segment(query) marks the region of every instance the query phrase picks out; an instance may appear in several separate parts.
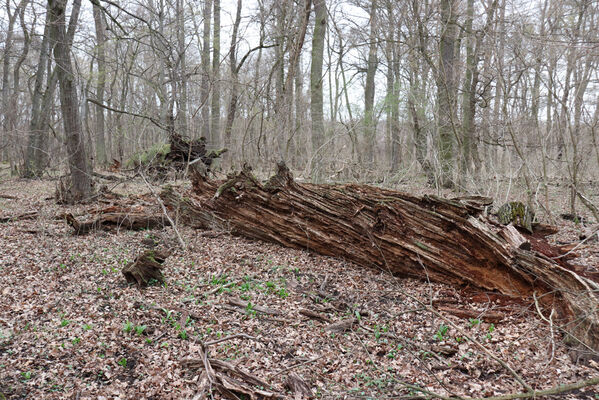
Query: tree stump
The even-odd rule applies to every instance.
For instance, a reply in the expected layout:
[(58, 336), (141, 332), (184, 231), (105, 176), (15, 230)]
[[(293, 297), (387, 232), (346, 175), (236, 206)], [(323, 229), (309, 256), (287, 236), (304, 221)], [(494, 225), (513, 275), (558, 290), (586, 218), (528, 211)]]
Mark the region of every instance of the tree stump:
[(162, 265), (169, 255), (166, 251), (147, 250), (135, 259), (135, 261), (129, 263), (121, 270), (128, 283), (137, 284), (140, 288), (145, 287), (154, 280), (161, 283), (164, 283), (164, 277), (162, 273)]

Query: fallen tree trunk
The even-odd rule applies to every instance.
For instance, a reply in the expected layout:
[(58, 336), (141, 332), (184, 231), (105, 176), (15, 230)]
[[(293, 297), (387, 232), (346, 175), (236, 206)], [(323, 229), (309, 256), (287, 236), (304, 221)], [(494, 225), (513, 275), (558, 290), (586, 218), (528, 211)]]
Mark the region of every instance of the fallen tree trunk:
[(170, 222), (162, 215), (148, 215), (145, 213), (117, 212), (101, 213), (97, 218), (90, 221), (79, 221), (71, 214), (65, 214), (64, 217), (69, 225), (74, 229), (76, 235), (84, 235), (97, 230), (125, 229), (132, 230), (152, 229), (157, 227), (161, 228), (165, 226), (169, 226)]
[(491, 203), (483, 198), (468, 198), (449, 200), (433, 196), (419, 196), (362, 185), (317, 185), (296, 183), (285, 166), (280, 163), (277, 173), (264, 185), (257, 181), (248, 167), (223, 182), (209, 181), (201, 174), (193, 174), (193, 194), (182, 197), (167, 187), (160, 196), (172, 210), (176, 210), (181, 221), (206, 229), (228, 230), (237, 235), (278, 243), (284, 246), (309, 250), (325, 255), (347, 259), (360, 265), (378, 267), (395, 274), (457, 285), (465, 284), (519, 298), (532, 299), (534, 294), (544, 309), (556, 308), (566, 331), (593, 349), (599, 349), (598, 283), (576, 272), (575, 268), (562, 259), (553, 260), (542, 253), (554, 249), (542, 238), (524, 234), (533, 249), (528, 251), (521, 241), (506, 240), (500, 233), (505, 227), (483, 216), (482, 210)]

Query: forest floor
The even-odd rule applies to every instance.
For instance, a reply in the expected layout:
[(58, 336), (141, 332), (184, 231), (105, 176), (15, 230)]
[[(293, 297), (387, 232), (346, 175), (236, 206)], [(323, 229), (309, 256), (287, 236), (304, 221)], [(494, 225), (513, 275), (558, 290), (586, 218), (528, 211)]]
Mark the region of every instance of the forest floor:
[[(98, 232), (78, 237), (59, 215), (68, 212), (81, 216), (83, 206), (58, 206), (52, 198), (55, 182), (11, 179), (0, 177), (0, 217), (35, 211), (35, 218), (0, 223), (0, 399), (192, 399), (199, 390), (200, 370), (187, 367), (183, 360), (198, 357), (199, 343), (244, 333), (258, 340), (240, 337), (209, 345), (210, 357), (227, 361), (271, 384), (268, 389), (293, 399), (283, 384), (293, 371), (306, 381), (317, 399), (346, 399), (425, 398), (417, 387), (445, 396), (484, 397), (525, 391), (511, 373), (480, 351), (477, 341), (510, 366), (534, 389), (540, 390), (599, 376), (598, 362), (573, 363), (560, 333), (541, 320), (531, 305), (501, 302), (478, 294), (476, 302), (468, 289), (393, 277), (383, 271), (367, 269), (340, 260), (227, 235), (206, 238), (188, 227), (179, 227), (188, 249), (179, 251), (173, 230)], [(165, 284), (151, 286), (142, 291), (127, 284), (120, 269), (142, 252), (149, 239), (174, 250), (164, 264)], [(424, 303), (478, 311), (477, 318), (459, 318), (447, 312), (444, 319), (424, 310), (416, 299)], [(581, 256), (575, 261), (592, 269), (599, 265), (599, 244), (589, 241), (576, 250)], [(568, 243), (578, 241), (579, 226), (562, 220), (562, 231), (551, 240)], [(599, 387), (586, 387), (558, 398), (599, 400)], [(355, 318), (353, 327), (340, 333), (327, 329), (331, 324)], [(131, 184), (117, 188), (123, 193), (144, 191), (142, 186)], [(232, 305), (237, 299), (250, 303), (245, 308)], [(259, 312), (260, 305), (278, 313), (274, 315)], [(492, 324), (486, 315), (502, 315)], [(310, 312), (322, 318), (307, 317)]]

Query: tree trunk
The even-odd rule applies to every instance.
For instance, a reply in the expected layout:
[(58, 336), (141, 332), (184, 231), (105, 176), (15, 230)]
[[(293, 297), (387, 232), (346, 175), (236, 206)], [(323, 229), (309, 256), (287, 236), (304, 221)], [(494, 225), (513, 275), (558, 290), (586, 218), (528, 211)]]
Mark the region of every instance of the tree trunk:
[[(87, 198), (91, 192), (91, 183), (83, 137), (77, 101), (77, 96), (70, 56), (70, 47), (67, 43), (65, 29), (65, 16), (66, 0), (49, 0), (48, 5), (50, 16), (51, 36), (54, 47), (54, 54), (58, 79), (60, 84), (60, 90), (61, 110), (63, 119), (70, 170), (71, 186), (70, 191), (72, 196), (70, 201), (77, 202)], [(82, 0), (75, 0), (76, 4)]]
[(11, 174), (16, 173), (17, 170), (15, 158), (20, 152), (17, 145), (19, 135), (17, 131), (17, 120), (19, 112), (20, 83), (20, 76), (21, 68), (27, 57), (31, 41), (30, 35), (25, 22), (25, 13), (27, 4), (26, 0), (21, 0), (15, 12), (19, 17), (21, 27), (23, 35), (23, 45), (20, 56), (13, 66), (13, 86), (12, 95), (9, 102), (9, 107), (7, 110), (6, 120), (7, 132), (12, 139), (10, 140), (11, 146), (8, 146), (11, 156), (9, 157), (11, 170)]
[(364, 134), (366, 154), (365, 161), (369, 169), (374, 169), (376, 141), (376, 125), (374, 113), (375, 81), (375, 77), (378, 63), (377, 54), (376, 24), (377, 20), (376, 11), (377, 13), (377, 5), (376, 0), (372, 0), (370, 15), (370, 24), (369, 47), (366, 76), (366, 80), (364, 96), (365, 97), (364, 120)]
[(231, 136), (233, 123), (236, 115), (239, 87), (238, 69), (237, 62), (237, 37), (240, 21), (241, 23), (241, 16), (242, 0), (238, 0), (237, 3), (236, 15), (233, 29), (229, 54), (231, 73), (231, 78), (232, 84), (224, 134), (225, 147), (229, 148), (231, 144)]
[(311, 96), (310, 109), (312, 128), (311, 134), (313, 155), (310, 167), (313, 177), (320, 175), (321, 166), (317, 167), (313, 164), (318, 163), (321, 157), (316, 156), (321, 152), (324, 141), (325, 131), (324, 127), (323, 104), (322, 69), (323, 71), (324, 42), (327, 26), (327, 13), (325, 0), (315, 0), (313, 4), (315, 12), (315, 24), (312, 43), (310, 86), (310, 92)]
[(95, 108), (96, 119), (95, 120), (95, 130), (94, 134), (96, 139), (96, 165), (102, 167), (106, 165), (107, 157), (105, 135), (105, 123), (104, 108), (100, 106), (104, 101), (106, 74), (105, 37), (105, 29), (102, 17), (102, 12), (100, 8), (97, 4), (93, 4), (93, 16), (95, 25), (97, 52), (97, 64), (98, 70), (96, 90), (96, 100), (98, 104)]
[(200, 94), (201, 120), (201, 136), (205, 137), (210, 145), (215, 145), (215, 140), (210, 129), (210, 114), (209, 99), (211, 86), (210, 77), (210, 30), (211, 22), (212, 0), (204, 0), (203, 19), (204, 17), (203, 28), (203, 42), (201, 56), (202, 74)]
[(49, 14), (47, 14), (42, 42), (40, 48), (40, 54), (35, 77), (35, 82), (31, 100), (32, 106), (30, 125), (28, 138), (23, 176), (29, 178), (41, 175), (44, 169), (43, 160), (43, 154), (46, 150), (43, 145), (44, 141), (45, 131), (39, 124), (42, 108), (42, 102), (43, 94), (42, 90), (46, 65), (49, 57)]
[(177, 0), (176, 4), (177, 16), (177, 31), (178, 53), (178, 79), (179, 87), (177, 103), (177, 132), (184, 136), (188, 136), (188, 88), (187, 65), (187, 46), (185, 40), (185, 9), (183, 0)]
[(11, 138), (9, 133), (10, 107), (10, 86), (9, 82), (10, 70), (10, 61), (12, 57), (12, 53), (14, 30), (14, 25), (19, 14), (19, 8), (24, 4), (24, 0), (21, 1), (17, 9), (11, 15), (11, 8), (9, 0), (6, 3), (6, 11), (8, 18), (8, 25), (4, 42), (3, 66), (2, 85), (2, 109), (1, 113), (2, 117), (2, 136), (0, 142), (0, 150), (2, 150), (2, 154), (0, 154), (0, 161), (8, 156), (8, 151), (9, 145), (14, 138)]
[(439, 50), (440, 54), (437, 81), (438, 144), (440, 171), (439, 181), (442, 187), (450, 188), (454, 186), (453, 177), (453, 145), (455, 137), (455, 125), (456, 93), (455, 76), (456, 60), (455, 47), (457, 35), (457, 15), (456, 8), (458, 3), (454, 0), (440, 0), (440, 26), (441, 34)]
[(221, 11), (220, 4), (220, 0), (213, 0), (214, 9), (213, 12), (214, 23), (213, 21), (213, 48), (212, 71), (213, 86), (211, 102), (211, 126), (210, 131), (215, 142), (213, 145), (218, 146), (220, 143), (220, 61), (220, 15)]
[(560, 259), (551, 259), (557, 252), (540, 237), (523, 234), (531, 243), (533, 251), (524, 250), (500, 236), (503, 226), (483, 216), (482, 212), (491, 201), (480, 197), (448, 200), (432, 196), (417, 197), (404, 193), (362, 185), (316, 185), (295, 183), (285, 164), (279, 164), (278, 171), (264, 186), (258, 182), (248, 168), (224, 182), (209, 181), (199, 174), (193, 176), (193, 193), (181, 197), (168, 188), (161, 195), (167, 206), (180, 210), (181, 219), (201, 228), (230, 230), (233, 234), (277, 243), (288, 247), (306, 249), (325, 255), (343, 258), (366, 267), (375, 266), (395, 274), (457, 285), (469, 284), (479, 288), (530, 300), (535, 294), (544, 308), (557, 305), (560, 323), (577, 321), (566, 329), (593, 349), (599, 349), (599, 301), (595, 292), (599, 285), (591, 279), (575, 272), (575, 267)]

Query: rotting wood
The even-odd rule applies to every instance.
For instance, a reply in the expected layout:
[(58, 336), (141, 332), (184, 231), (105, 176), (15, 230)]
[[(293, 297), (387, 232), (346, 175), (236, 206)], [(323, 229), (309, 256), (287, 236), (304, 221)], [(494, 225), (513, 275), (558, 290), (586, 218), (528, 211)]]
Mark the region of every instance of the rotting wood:
[(161, 283), (164, 282), (164, 277), (162, 271), (162, 265), (169, 255), (166, 251), (158, 251), (150, 250), (144, 252), (133, 261), (126, 265), (121, 271), (128, 283), (133, 284), (137, 284), (140, 288), (148, 285), (153, 280)]
[(351, 319), (347, 319), (328, 325), (324, 330), (330, 333), (342, 333), (351, 330), (358, 323), (357, 319), (353, 318), (349, 318)]
[(470, 310), (461, 308), (445, 306), (440, 306), (436, 308), (440, 311), (462, 318), (466, 318), (479, 319), (489, 323), (498, 323), (502, 321), (506, 316), (502, 313), (491, 311), (484, 311)]
[(315, 319), (326, 322), (330, 322), (331, 320), (326, 316), (308, 309), (303, 309), (303, 308), (299, 310), (300, 314), (312, 319)]
[[(198, 339), (193, 340), (200, 345), (198, 349), (199, 358), (184, 358), (181, 363), (183, 367), (193, 369), (204, 369), (201, 376), (201, 393), (210, 394), (210, 389), (214, 386), (226, 399), (239, 399), (239, 395), (247, 396), (252, 399), (257, 398), (283, 399), (284, 396), (271, 388), (270, 384), (258, 377), (228, 362), (209, 357), (209, 351), (208, 347), (211, 343), (205, 343)], [(256, 340), (246, 335), (241, 335), (243, 336)]]
[(531, 250), (531, 243), (521, 234), (518, 231), (511, 223), (499, 231), (500, 236), (504, 239), (511, 245), (516, 248), (524, 250)]
[(308, 399), (314, 398), (314, 395), (309, 385), (297, 374), (295, 372), (291, 372), (285, 381), (285, 387), (289, 389), (293, 393), (296, 400), (299, 400), (303, 398)]
[(4, 223), (17, 221), (22, 220), (29, 220), (37, 218), (40, 214), (36, 211), (30, 211), (26, 212), (9, 216), (0, 217), (0, 223)]
[(325, 255), (343, 258), (359, 265), (381, 268), (393, 274), (459, 285), (467, 284), (486, 291), (494, 291), (520, 299), (531, 299), (536, 292), (543, 306), (550, 308), (556, 304), (558, 311), (558, 320), (565, 330), (593, 349), (599, 349), (599, 306), (597, 282), (564, 260), (552, 260), (548, 254), (559, 250), (542, 239), (546, 232), (522, 235), (531, 242), (531, 251), (519, 249), (498, 234), (504, 227), (482, 214), (489, 201), (477, 200), (444, 199), (434, 196), (419, 196), (363, 185), (317, 185), (295, 183), (285, 164), (279, 164), (277, 173), (264, 184), (259, 183), (248, 168), (230, 176), (226, 182), (209, 180), (201, 174), (193, 174), (193, 191), (183, 196), (166, 187), (161, 196), (167, 206), (180, 211), (180, 220), (193, 226), (220, 231), (229, 231), (234, 234), (316, 252)]
[(170, 222), (162, 215), (148, 215), (142, 212), (133, 213), (127, 212), (109, 212), (102, 213), (96, 218), (90, 221), (79, 221), (70, 213), (63, 215), (67, 222), (74, 230), (75, 235), (84, 235), (96, 230), (127, 229), (135, 230), (159, 228), (170, 225)]

